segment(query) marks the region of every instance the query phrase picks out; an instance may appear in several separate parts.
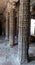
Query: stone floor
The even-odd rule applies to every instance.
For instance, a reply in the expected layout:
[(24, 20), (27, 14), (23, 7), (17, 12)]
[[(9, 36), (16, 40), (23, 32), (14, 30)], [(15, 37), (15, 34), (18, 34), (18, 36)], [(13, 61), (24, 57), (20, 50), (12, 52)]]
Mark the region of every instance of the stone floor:
[(30, 45), (29, 43), (29, 55), (31, 56), (35, 56), (35, 43), (31, 43)]
[[(17, 46), (16, 47), (15, 46), (12, 48), (9, 45), (9, 41), (6, 40), (3, 38), (2, 37), (0, 38), (0, 65), (16, 65), (16, 63), (17, 61), (15, 61), (17, 57), (17, 51), (18, 51)], [(13, 59), (14, 58), (14, 59)], [(15, 61), (15, 62), (14, 61)]]
[[(7, 41), (2, 37), (0, 37), (0, 65), (19, 65), (18, 60), (18, 46), (17, 45), (12, 47), (12, 49), (9, 45), (9, 41)], [(26, 64), (24, 63), (21, 65), (35, 65), (35, 60), (32, 61)], [(32, 46), (33, 46), (33, 45), (32, 44)]]

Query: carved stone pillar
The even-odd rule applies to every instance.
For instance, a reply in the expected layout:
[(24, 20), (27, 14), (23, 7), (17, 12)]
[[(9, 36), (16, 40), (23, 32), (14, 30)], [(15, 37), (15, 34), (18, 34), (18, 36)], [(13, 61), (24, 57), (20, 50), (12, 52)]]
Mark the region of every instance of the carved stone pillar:
[(29, 41), (30, 29), (30, 0), (20, 0), (19, 15), (19, 28), (18, 41), (18, 49), (19, 61), (20, 65), (22, 65), (22, 64), (27, 62), (28, 58), (28, 47)]
[(10, 46), (13, 46), (13, 10), (12, 8), (9, 16), (9, 42)]
[(6, 35), (5, 40), (8, 40), (8, 12), (6, 12)]

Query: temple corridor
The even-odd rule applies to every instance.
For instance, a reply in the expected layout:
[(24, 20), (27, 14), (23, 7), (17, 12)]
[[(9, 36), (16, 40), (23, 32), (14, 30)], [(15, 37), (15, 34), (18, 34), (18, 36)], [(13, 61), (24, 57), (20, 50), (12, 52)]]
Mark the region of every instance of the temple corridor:
[(35, 65), (35, 0), (0, 0), (0, 65)]

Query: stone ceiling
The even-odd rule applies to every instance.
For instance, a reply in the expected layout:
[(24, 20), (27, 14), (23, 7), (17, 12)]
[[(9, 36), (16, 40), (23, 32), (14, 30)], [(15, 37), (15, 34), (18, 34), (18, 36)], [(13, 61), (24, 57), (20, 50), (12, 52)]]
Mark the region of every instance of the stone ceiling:
[[(13, 3), (13, 2), (17, 2), (19, 0), (0, 0), (0, 15), (2, 12), (3, 14), (3, 12), (6, 7), (8, 2)], [(34, 2), (35, 4), (35, 0), (30, 0), (30, 4), (31, 6)], [(0, 18), (2, 18), (1, 15), (0, 16)]]
[[(7, 1), (10, 1), (12, 4), (13, 1), (17, 2), (19, 0), (0, 0), (0, 13), (2, 13), (5, 8), (7, 4)], [(35, 0), (30, 0), (31, 4), (32, 5), (35, 1)]]
[(17, 2), (19, 0), (0, 0), (0, 20), (4, 20), (5, 18), (3, 13), (6, 9), (8, 5), (8, 2), (13, 3), (13, 2)]
[(0, 12), (1, 14), (6, 6), (8, 0), (0, 0)]
[(19, 0), (0, 0), (0, 13), (2, 13), (6, 7), (8, 1), (10, 1), (12, 4), (13, 1), (16, 2)]
[(35, 4), (35, 0), (30, 0), (30, 4), (31, 6), (34, 2)]

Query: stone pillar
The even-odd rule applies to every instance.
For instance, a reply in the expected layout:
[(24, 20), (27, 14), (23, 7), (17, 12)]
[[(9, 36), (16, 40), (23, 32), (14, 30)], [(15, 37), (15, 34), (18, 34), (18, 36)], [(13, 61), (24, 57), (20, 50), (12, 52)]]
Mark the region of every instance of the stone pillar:
[(10, 46), (13, 46), (13, 10), (12, 8), (9, 16), (9, 42)]
[(5, 40), (8, 40), (8, 12), (6, 12), (6, 33), (5, 31), (6, 35)]
[(19, 58), (18, 56), (20, 65), (22, 65), (22, 64), (27, 62), (28, 58), (28, 52), (27, 48), (28, 50), (29, 41), (30, 29), (30, 1), (28, 0), (20, 0), (19, 15), (19, 28), (18, 41), (18, 54)]

